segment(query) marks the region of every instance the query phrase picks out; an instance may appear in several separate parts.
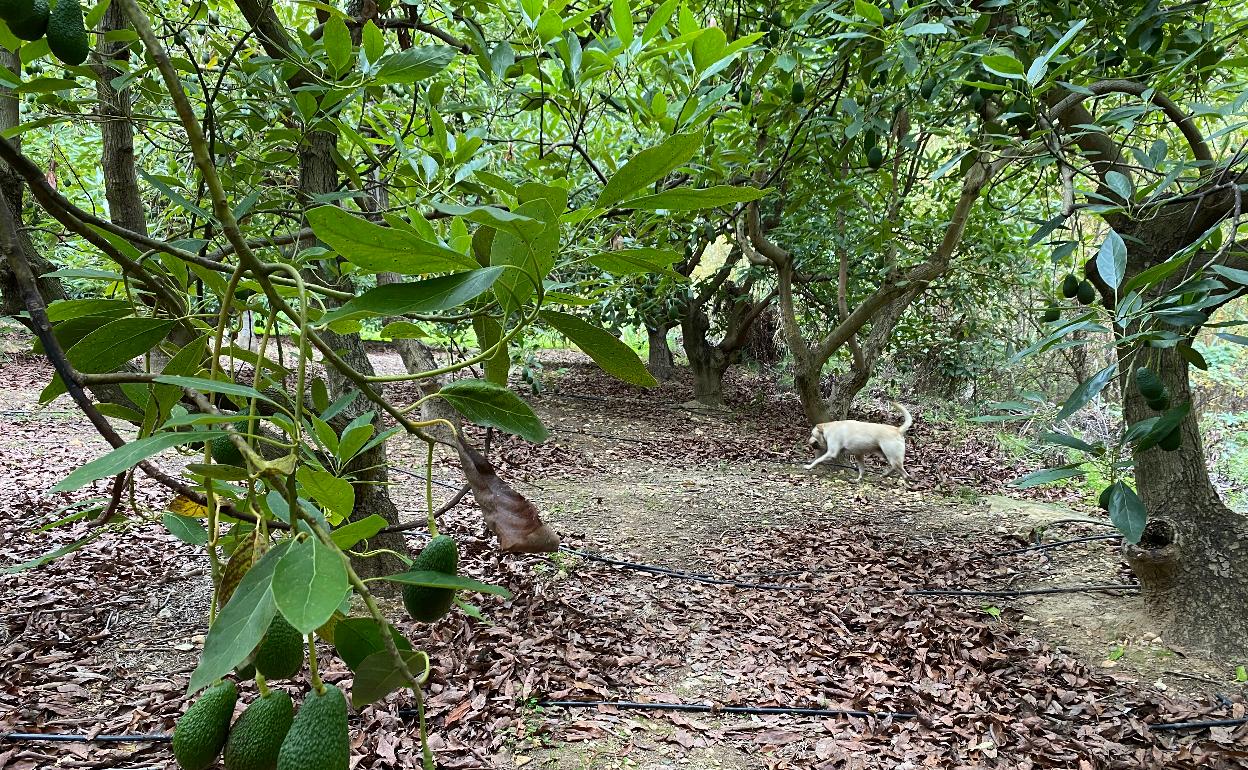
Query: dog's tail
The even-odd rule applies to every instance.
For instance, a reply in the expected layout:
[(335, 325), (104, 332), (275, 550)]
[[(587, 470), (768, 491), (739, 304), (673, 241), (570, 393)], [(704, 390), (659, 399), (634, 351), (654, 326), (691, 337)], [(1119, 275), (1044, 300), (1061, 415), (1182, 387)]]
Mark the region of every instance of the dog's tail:
[(900, 411), (903, 416), (903, 423), (897, 428), (901, 433), (905, 433), (912, 425), (913, 421), (910, 413), (903, 405), (897, 402), (893, 402), (893, 405)]

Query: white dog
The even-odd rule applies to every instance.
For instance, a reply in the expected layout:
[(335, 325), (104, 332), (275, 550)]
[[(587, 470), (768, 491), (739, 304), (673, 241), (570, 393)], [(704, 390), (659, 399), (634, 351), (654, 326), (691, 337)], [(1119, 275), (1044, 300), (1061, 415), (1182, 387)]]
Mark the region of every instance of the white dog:
[(849, 420), (837, 421), (818, 424), (812, 430), (808, 443), (813, 447), (825, 450), (823, 454), (804, 467), (808, 470), (823, 462), (833, 460), (843, 451), (853, 456), (858, 470), (857, 481), (861, 481), (864, 471), (862, 457), (873, 454), (881, 455), (889, 464), (889, 471), (885, 475), (891, 475), (894, 471), (899, 472), (902, 478), (908, 478), (904, 468), (905, 444), (905, 433), (912, 425), (911, 415), (901, 403), (892, 403), (903, 415), (902, 425), (895, 427), (890, 425)]

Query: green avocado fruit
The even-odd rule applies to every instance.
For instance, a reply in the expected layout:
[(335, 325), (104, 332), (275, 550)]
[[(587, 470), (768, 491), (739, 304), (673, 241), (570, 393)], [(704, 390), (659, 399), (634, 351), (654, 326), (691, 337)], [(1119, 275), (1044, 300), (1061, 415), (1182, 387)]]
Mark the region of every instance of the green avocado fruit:
[(1079, 284), (1078, 278), (1073, 274), (1069, 274), (1063, 278), (1061, 286), (1061, 293), (1063, 297), (1068, 299), (1075, 298), (1078, 292)]
[(1083, 305), (1090, 305), (1096, 298), (1096, 292), (1094, 287), (1089, 281), (1085, 280), (1079, 283), (1077, 288), (1076, 297), (1077, 301)]
[(291, 696), (283, 690), (271, 690), (248, 706), (231, 729), (224, 751), (223, 761), (226, 770), (272, 770), (276, 767), (280, 748), (293, 722), (294, 708)]
[(312, 692), (303, 701), (281, 745), (277, 762), (277, 770), (348, 770), (350, 751), (346, 701), (341, 691), (333, 685), (326, 685), (323, 693)]
[(17, 18), (5, 19), (11, 32), (20, 39), (28, 41), (34, 41), (43, 37), (47, 30), (50, 10), (48, 0), (34, 0), (30, 14)]
[(275, 615), (255, 652), (254, 663), (256, 670), (268, 679), (288, 679), (299, 673), (304, 666), (305, 638), (280, 613)]
[(210, 444), (213, 460), (219, 464), (246, 467), (246, 462), (241, 452), (233, 442), (228, 434), (213, 439)]
[[(406, 609), (414, 620), (429, 623), (434, 622), (447, 614), (453, 603), (455, 591), (451, 589), (412, 585), (408, 584), (403, 588), (403, 599)], [(455, 541), (447, 535), (438, 535), (429, 542), (412, 563), (410, 571), (430, 570), (453, 576), (457, 574), (458, 564), (458, 550)]]
[(34, 0), (0, 0), (0, 18), (7, 22), (10, 21), (24, 18), (32, 13), (34, 9)]
[(1044, 322), (1049, 323), (1057, 321), (1060, 316), (1060, 310), (1056, 307), (1050, 306), (1044, 311), (1043, 318)]
[(79, 0), (54, 0), (55, 4), (51, 7), (46, 31), (47, 41), (52, 54), (64, 64), (72, 66), (82, 65), (87, 59), (91, 48), (84, 20), (83, 13)]
[(1157, 400), (1166, 396), (1165, 388), (1159, 377), (1150, 369), (1145, 366), (1141, 366), (1136, 369), (1135, 375), (1136, 387), (1139, 393), (1147, 400)]
[(177, 722), (172, 740), (172, 749), (179, 766), (185, 770), (204, 770), (213, 764), (226, 742), (237, 697), (237, 687), (233, 681), (226, 680), (209, 687), (190, 707)]
[(866, 158), (867, 164), (870, 168), (875, 169), (881, 168), (884, 162), (884, 157), (883, 152), (879, 146), (873, 146), (866, 152)]
[(791, 100), (794, 104), (801, 104), (805, 99), (805, 87), (801, 80), (795, 80), (792, 85), (790, 94)]

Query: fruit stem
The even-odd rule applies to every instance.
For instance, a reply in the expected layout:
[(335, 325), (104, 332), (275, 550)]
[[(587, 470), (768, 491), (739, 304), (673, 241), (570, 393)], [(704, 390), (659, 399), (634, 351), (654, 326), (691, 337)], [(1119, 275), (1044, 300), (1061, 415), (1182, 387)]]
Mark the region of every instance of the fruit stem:
[(311, 684), (318, 695), (323, 694), (325, 689), (319, 674), (317, 653), (315, 642), (315, 633), (307, 634), (307, 641)]
[(258, 691), (261, 697), (267, 697), (270, 691), (266, 683), (265, 677), (257, 670), (254, 676)]
[(428, 525), (429, 533), (431, 537), (436, 537), (438, 533), (436, 520), (434, 512), (432, 470), (434, 455), (434, 442), (430, 441), (427, 444), (426, 471), (425, 476)]

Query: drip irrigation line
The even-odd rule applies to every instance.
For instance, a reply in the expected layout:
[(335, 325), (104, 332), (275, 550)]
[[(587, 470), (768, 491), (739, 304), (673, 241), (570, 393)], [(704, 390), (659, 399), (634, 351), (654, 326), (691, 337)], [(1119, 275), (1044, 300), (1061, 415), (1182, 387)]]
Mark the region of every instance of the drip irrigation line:
[(0, 742), (73, 742), (106, 743), (141, 742), (151, 743), (167, 742), (172, 740), (172, 733), (103, 735), (71, 734), (26, 733), (10, 732), (12, 733), (0, 733)]
[(710, 704), (650, 703), (622, 701), (539, 701), (538, 705), (543, 707), (576, 708), (609, 707), (624, 709), (738, 714), (749, 715), (794, 715), (818, 717), (854, 717), (902, 720), (919, 718), (917, 713), (879, 711), (873, 712), (845, 709), (827, 709), (792, 707), (763, 707), (721, 706)]
[(597, 554), (577, 550), (562, 546), (559, 551), (617, 567), (715, 585), (723, 585), (741, 588), (769, 590), (790, 590), (807, 591), (818, 590), (813, 586), (752, 583), (721, 578), (710, 575), (693, 573), (615, 559)]
[[(426, 479), (426, 476), (395, 465), (388, 465), (390, 469), (422, 480)], [(460, 490), (460, 485), (451, 484), (434, 479), (432, 479), (432, 484), (449, 489)]]
[(921, 589), (907, 590), (904, 595), (923, 596), (990, 596), (1010, 597), (1032, 595), (1126, 590), (1138, 590), (1140, 586), (1136, 584), (1109, 584), (1105, 585), (1097, 585), (1024, 589), (972, 590), (948, 589)]
[(1168, 730), (1201, 729), (1215, 727), (1221, 727), (1238, 726), (1248, 724), (1248, 718), (1239, 718), (1235, 719), (1225, 719), (1198, 721), (1192, 721), (1161, 723), (1153, 724), (1149, 725), (1150, 729), (1155, 730)]
[(1082, 524), (1102, 526), (1112, 528), (1116, 526), (1112, 522), (1082, 518), (1066, 518), (1036, 525), (1036, 528), (1042, 529), (1063, 524)]
[(1046, 550), (1073, 544), (1105, 540), (1117, 540), (1122, 538), (1120, 534), (1107, 534), (1105, 535), (1094, 535), (1042, 544), (987, 554), (986, 557), (992, 558)]

